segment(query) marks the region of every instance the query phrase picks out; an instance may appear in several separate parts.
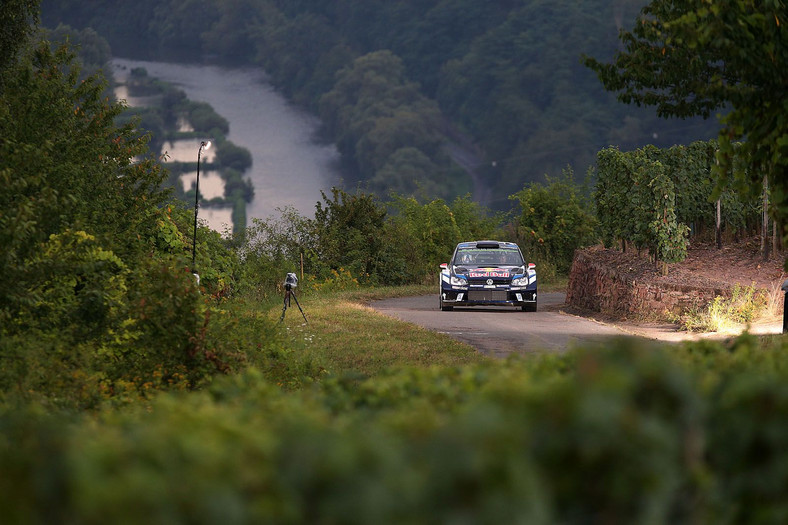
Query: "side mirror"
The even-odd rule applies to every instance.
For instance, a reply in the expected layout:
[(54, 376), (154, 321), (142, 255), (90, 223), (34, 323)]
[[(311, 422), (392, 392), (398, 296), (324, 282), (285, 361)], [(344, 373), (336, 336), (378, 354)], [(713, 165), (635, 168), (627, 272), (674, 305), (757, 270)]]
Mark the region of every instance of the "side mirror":
[(534, 270), (536, 266), (534, 263), (528, 263), (528, 270)]
[(446, 269), (448, 268), (448, 264), (446, 263), (441, 263), (440, 266), (440, 268), (445, 270)]

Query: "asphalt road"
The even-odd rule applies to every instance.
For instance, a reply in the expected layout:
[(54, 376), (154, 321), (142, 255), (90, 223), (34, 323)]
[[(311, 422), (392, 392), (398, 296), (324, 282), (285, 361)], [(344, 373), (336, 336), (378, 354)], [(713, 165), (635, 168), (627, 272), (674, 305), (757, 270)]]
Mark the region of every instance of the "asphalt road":
[(539, 293), (539, 307), (537, 312), (526, 312), (513, 308), (491, 307), (456, 308), (452, 311), (440, 312), (437, 294), (424, 296), (390, 299), (372, 302), (371, 307), (387, 315), (442, 333), (473, 346), (485, 354), (502, 358), (511, 353), (554, 352), (564, 351), (576, 343), (597, 342), (613, 336), (625, 336), (630, 334), (615, 327), (572, 315), (559, 312), (565, 301), (565, 293)]

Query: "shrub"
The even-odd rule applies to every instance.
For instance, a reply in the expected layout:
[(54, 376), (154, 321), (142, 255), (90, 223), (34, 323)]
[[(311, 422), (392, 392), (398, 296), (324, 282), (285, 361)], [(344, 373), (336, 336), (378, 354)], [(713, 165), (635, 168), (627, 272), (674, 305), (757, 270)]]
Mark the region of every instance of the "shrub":
[(291, 207), (278, 210), (280, 216), (253, 220), (253, 225), (246, 229), (242, 237), (242, 244), (239, 250), (242, 266), (241, 284), (242, 289), (260, 298), (279, 293), (278, 287), (283, 281), (288, 272), (296, 272), (299, 268), (302, 255), (304, 259), (306, 273), (315, 274), (323, 272), (323, 261), (316, 255), (317, 243), (313, 222)]
[(188, 118), (195, 131), (212, 134), (215, 129), (220, 136), (226, 136), (229, 131), (229, 124), (227, 120), (216, 112), (209, 104), (201, 102), (191, 102)]
[(684, 330), (704, 332), (722, 332), (734, 327), (750, 323), (767, 307), (767, 294), (762, 291), (756, 291), (753, 286), (743, 288), (738, 284), (733, 287), (730, 297), (717, 296), (703, 308), (694, 307), (689, 309), (678, 316), (677, 321)]
[(544, 267), (548, 268), (554, 264), (557, 273), (569, 274), (575, 249), (598, 243), (596, 218), (589, 212), (591, 205), (589, 200), (574, 181), (574, 177), (571, 168), (566, 168), (559, 179), (554, 180), (546, 175), (546, 184), (531, 183), (521, 191), (509, 197), (519, 202), (521, 213), (518, 223), (517, 238), (528, 260), (536, 259)]
[[(301, 523), (328, 522), (361, 523), (525, 521), (529, 523), (644, 522), (703, 522), (708, 486), (696, 482), (704, 466), (701, 434), (705, 417), (687, 372), (662, 352), (622, 345), (564, 356), (489, 362), (469, 367), (391, 370), (379, 379), (337, 379), (298, 393), (285, 393), (254, 370), (216, 382), (206, 392), (160, 396), (148, 407), (87, 419), (63, 427), (68, 439), (40, 441), (32, 438), (60, 421), (43, 417), (20, 426), (14, 410), (0, 413), (0, 461), (26, 473), (28, 484), (0, 493), (0, 511), (29, 500), (38, 504), (15, 508), (22, 521), (35, 521), (52, 511), (60, 521), (256, 521)], [(13, 456), (10, 437), (26, 443), (22, 456)], [(56, 480), (59, 490), (49, 490), (41, 480)]]
[(353, 275), (366, 281), (374, 283), (380, 269), (387, 262), (381, 259), (384, 248), (384, 242), (381, 234), (385, 225), (386, 210), (374, 195), (359, 192), (351, 194), (337, 188), (332, 188), (332, 194), (330, 198), (323, 193), (323, 202), (318, 202), (316, 206), (314, 229), (316, 241), (315, 252), (317, 261), (324, 266), (317, 274), (318, 279), (331, 270), (346, 269)]
[(216, 162), (223, 167), (231, 169), (241, 173), (247, 170), (252, 164), (252, 160), (251, 153), (246, 149), (227, 140), (218, 142), (216, 154)]

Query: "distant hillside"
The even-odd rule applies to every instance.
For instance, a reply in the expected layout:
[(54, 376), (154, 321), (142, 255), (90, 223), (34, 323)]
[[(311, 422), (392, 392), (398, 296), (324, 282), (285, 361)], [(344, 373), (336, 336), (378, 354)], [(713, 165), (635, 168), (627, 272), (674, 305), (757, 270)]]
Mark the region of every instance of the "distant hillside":
[[(62, 21), (78, 28), (91, 26), (108, 39), (115, 53), (129, 57), (189, 60), (210, 59), (263, 66), (277, 87), (293, 100), (319, 114), (357, 179), (383, 195), (390, 191), (448, 198), (474, 189), (474, 181), (466, 172), (472, 170), (479, 195), (495, 208), (508, 208), (508, 196), (530, 181), (541, 181), (545, 174), (558, 175), (568, 164), (581, 176), (594, 161), (597, 150), (613, 144), (625, 150), (651, 143), (661, 147), (714, 137), (716, 122), (661, 120), (650, 110), (621, 105), (578, 60), (582, 52), (601, 59), (612, 57), (618, 45), (618, 29), (631, 26), (645, 0), (486, 0), (430, 0), (408, 1), (374, 0), (242, 0), (230, 3), (217, 0), (142, 0), (129, 4), (100, 0), (88, 4), (72, 0), (43, 0), (42, 20), (51, 27)], [(479, 162), (455, 165), (446, 143), (465, 138), (461, 149), (473, 149)]]

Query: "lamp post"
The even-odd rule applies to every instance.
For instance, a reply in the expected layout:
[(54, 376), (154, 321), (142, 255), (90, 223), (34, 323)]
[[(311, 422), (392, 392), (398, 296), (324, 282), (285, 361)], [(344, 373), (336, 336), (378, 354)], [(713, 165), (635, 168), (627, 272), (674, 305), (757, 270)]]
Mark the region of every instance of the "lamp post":
[(200, 161), (202, 152), (209, 149), (211, 145), (211, 140), (207, 141), (202, 141), (198, 150), (197, 171), (196, 183), (195, 200), (194, 225), (193, 238), (192, 261), (192, 270), (199, 282), (199, 276), (195, 269), (196, 252), (197, 223), (199, 203), (199, 187)]

